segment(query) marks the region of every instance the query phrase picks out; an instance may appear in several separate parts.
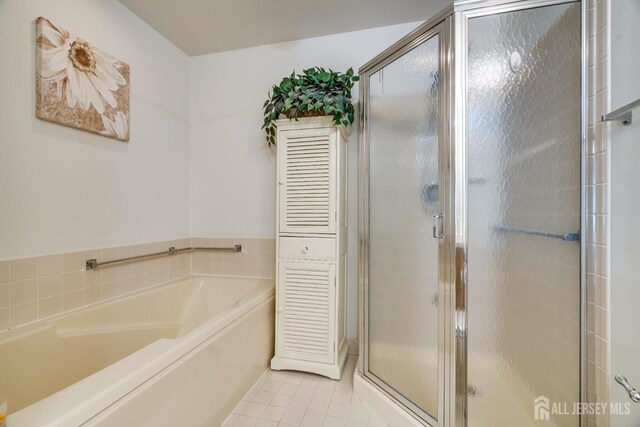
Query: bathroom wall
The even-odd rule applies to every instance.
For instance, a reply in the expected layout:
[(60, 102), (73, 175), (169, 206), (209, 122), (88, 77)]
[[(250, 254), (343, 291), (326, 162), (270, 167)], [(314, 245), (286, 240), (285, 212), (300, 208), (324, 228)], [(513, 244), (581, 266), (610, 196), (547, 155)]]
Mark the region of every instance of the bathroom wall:
[[(638, 165), (640, 158), (640, 110), (633, 111), (633, 123), (627, 127), (614, 122), (610, 126), (610, 143), (608, 150), (610, 161), (610, 245), (611, 251), (609, 312), (610, 316), (610, 376), (623, 375), (638, 390), (640, 382), (640, 365), (636, 362), (640, 341), (640, 332), (637, 319), (640, 291), (638, 284), (638, 242), (640, 238), (638, 215), (640, 208), (640, 169)], [(611, 52), (610, 59), (611, 109), (617, 109), (640, 98), (640, 80), (637, 75), (640, 70), (640, 53), (637, 44), (640, 39), (640, 0), (611, 0), (610, 11)], [(611, 421), (611, 427), (634, 427), (640, 425), (640, 406), (632, 403), (622, 386), (612, 380), (610, 394), (611, 402), (623, 402), (631, 404), (632, 411), (630, 415), (613, 415)]]
[[(3, 58), (0, 85), (0, 193), (0, 260), (4, 259), (74, 251), (188, 237), (188, 120), (189, 114), (188, 56), (161, 36), (116, 0), (21, 0), (17, 1), (0, 1), (0, 52)], [(131, 65), (131, 140), (126, 143), (35, 119), (35, 18), (43, 16)]]
[[(190, 72), (191, 98), (189, 132), (190, 136), (191, 236), (273, 238), (275, 234), (275, 150), (268, 149), (262, 130), (262, 105), (272, 85), (294, 70), (300, 72), (305, 68), (317, 65), (343, 71), (352, 66), (356, 69), (416, 27), (420, 23), (411, 23), (226, 52), (192, 58)], [(348, 297), (348, 337), (357, 337), (356, 321), (357, 317), (356, 269), (357, 261), (357, 127), (353, 127), (349, 143), (348, 186), (349, 208), (349, 266)], [(432, 6), (434, 14), (448, 3), (440, 1)], [(356, 100), (358, 95), (357, 86), (353, 94)]]
[[(91, 271), (84, 271), (84, 260), (88, 258), (108, 259), (152, 252), (188, 244), (188, 71), (189, 57), (115, 0), (22, 0), (0, 2), (0, 51), (3, 67), (0, 82), (0, 271), (0, 330), (48, 317), (83, 306), (124, 295), (140, 289), (189, 275), (190, 254)], [(38, 120), (35, 115), (35, 18), (43, 16), (131, 65), (131, 131), (129, 144), (97, 135)]]

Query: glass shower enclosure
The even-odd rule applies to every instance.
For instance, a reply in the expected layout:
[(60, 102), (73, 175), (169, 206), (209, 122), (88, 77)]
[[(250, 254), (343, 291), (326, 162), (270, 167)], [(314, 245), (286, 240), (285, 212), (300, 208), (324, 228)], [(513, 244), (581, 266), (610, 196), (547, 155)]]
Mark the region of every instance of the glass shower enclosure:
[[(436, 426), (508, 427), (536, 426), (541, 420), (558, 427), (578, 427), (584, 420), (572, 407), (583, 399), (583, 279), (584, 245), (581, 241), (584, 131), (583, 12), (580, 1), (531, 0), (527, 1), (461, 1), (436, 16), (361, 68), (360, 175), (360, 255), (361, 371), (364, 378), (422, 424)], [(567, 410), (553, 410), (555, 403)]]

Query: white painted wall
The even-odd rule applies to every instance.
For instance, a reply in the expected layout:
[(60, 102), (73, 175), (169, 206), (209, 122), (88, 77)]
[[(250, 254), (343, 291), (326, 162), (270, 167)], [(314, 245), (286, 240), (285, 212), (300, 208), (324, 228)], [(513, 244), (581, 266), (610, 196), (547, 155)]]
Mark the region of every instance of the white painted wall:
[[(190, 128), (191, 236), (244, 237), (275, 237), (275, 151), (268, 149), (260, 128), (262, 124), (262, 105), (272, 85), (294, 70), (299, 71), (316, 65), (344, 71), (352, 65), (355, 70), (416, 27), (420, 23), (411, 23), (251, 48), (195, 57), (191, 61), (190, 83), (191, 87)], [(354, 128), (349, 141), (349, 227), (348, 337), (357, 337), (357, 128)], [(434, 14), (448, 3), (441, 2), (433, 5)], [(353, 94), (356, 100), (358, 95), (357, 86)]]
[[(2, 66), (0, 82), (0, 259), (177, 238), (188, 235), (188, 74), (189, 58), (116, 0), (1, 0), (0, 5), (0, 54)], [(42, 15), (131, 65), (131, 138), (129, 144), (35, 119), (35, 19)]]
[[(638, 219), (640, 208), (640, 167), (640, 110), (633, 111), (633, 123), (627, 127), (616, 123), (610, 125), (609, 168), (611, 179), (610, 219), (611, 258), (610, 309), (610, 355), (607, 360), (606, 342), (599, 349), (605, 361), (610, 361), (611, 375), (624, 375), (636, 389), (640, 383), (640, 367), (637, 362), (637, 354), (640, 349), (640, 332), (637, 321), (638, 307), (640, 303), (640, 288), (638, 284), (638, 275), (640, 227)], [(637, 44), (640, 39), (640, 0), (610, 0), (611, 59), (610, 63), (611, 83), (611, 111), (619, 108), (640, 98), (640, 80), (637, 75), (640, 70), (640, 53)], [(630, 427), (640, 425), (640, 407), (631, 403), (631, 413), (627, 415), (612, 416), (610, 425), (614, 427)], [(610, 402), (631, 402), (623, 388), (612, 380)]]

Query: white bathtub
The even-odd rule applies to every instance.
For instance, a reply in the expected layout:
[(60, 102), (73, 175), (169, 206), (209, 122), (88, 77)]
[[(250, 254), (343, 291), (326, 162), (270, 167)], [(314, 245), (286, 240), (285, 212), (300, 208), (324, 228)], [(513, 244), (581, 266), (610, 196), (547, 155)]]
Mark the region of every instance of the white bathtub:
[(274, 302), (274, 280), (228, 277), (200, 277), (150, 290), (121, 299), (101, 304), (0, 334), (0, 395), (7, 396), (9, 401), (8, 427), (65, 426), (215, 426), (221, 423), (266, 368), (273, 354)]

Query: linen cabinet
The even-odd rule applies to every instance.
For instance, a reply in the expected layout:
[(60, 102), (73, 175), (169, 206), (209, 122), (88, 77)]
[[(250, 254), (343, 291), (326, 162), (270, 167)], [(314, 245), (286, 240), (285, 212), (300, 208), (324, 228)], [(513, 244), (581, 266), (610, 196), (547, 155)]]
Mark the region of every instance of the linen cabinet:
[(277, 219), (276, 326), (275, 355), (271, 362), (272, 369), (279, 370), (289, 369), (310, 372), (336, 379), (340, 378), (348, 348), (345, 331), (347, 214), (346, 210), (347, 130), (344, 126), (335, 126), (330, 117), (313, 117), (292, 121), (285, 119), (277, 121)]

